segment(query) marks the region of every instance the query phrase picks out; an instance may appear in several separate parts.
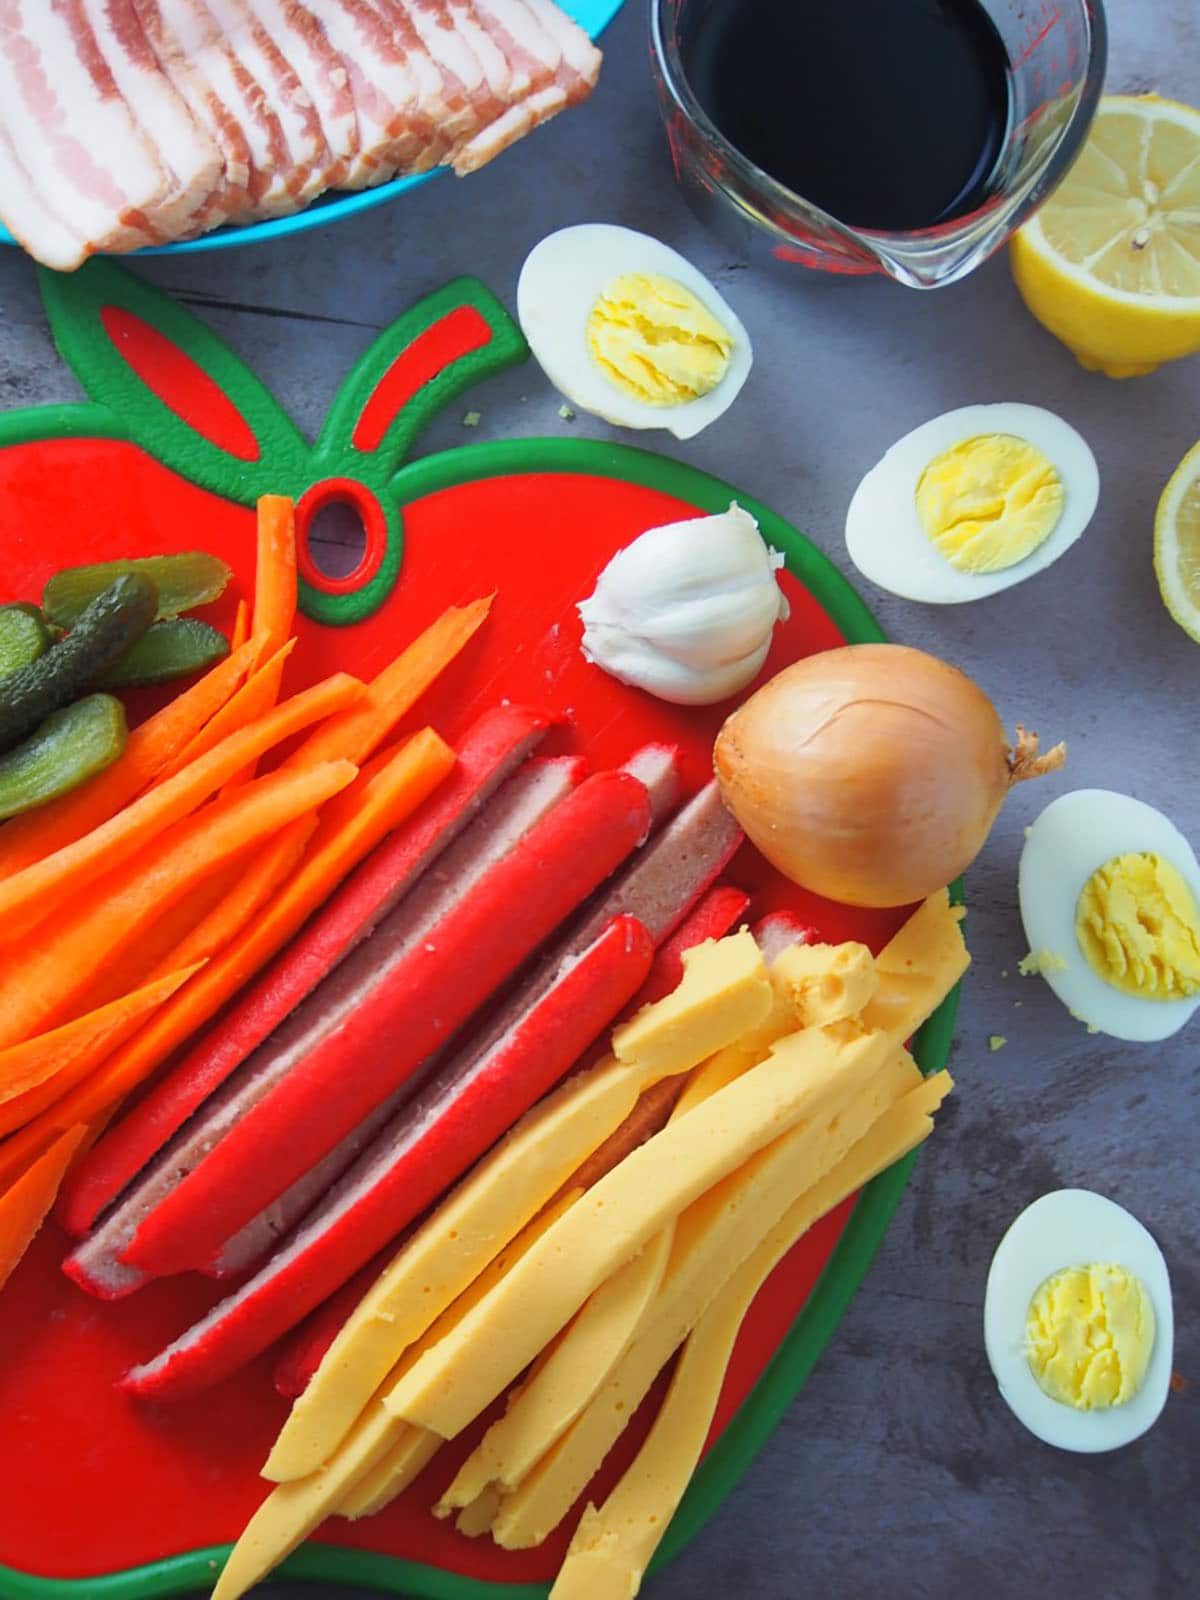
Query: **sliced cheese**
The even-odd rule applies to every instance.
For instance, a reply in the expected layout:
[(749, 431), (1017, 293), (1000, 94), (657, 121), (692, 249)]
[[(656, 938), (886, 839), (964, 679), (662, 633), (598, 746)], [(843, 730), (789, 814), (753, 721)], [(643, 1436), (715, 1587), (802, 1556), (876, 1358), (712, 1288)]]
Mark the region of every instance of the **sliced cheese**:
[(710, 1429), (736, 1339), (753, 1300), (772, 1271), (812, 1224), (865, 1182), (914, 1148), (933, 1128), (923, 1106), (939, 1092), (940, 1085), (931, 1091), (916, 1090), (883, 1116), (822, 1181), (797, 1200), (723, 1286), (686, 1341), (664, 1402), (638, 1455), (599, 1510), (589, 1505), (580, 1521), (551, 1594), (551, 1600), (628, 1600), (637, 1595), (645, 1572), (685, 1492)]
[(623, 1430), (657, 1376), (728, 1277), (800, 1195), (822, 1181), (892, 1105), (926, 1088), (907, 1054), (892, 1047), (888, 1060), (865, 1089), (860, 1085), (834, 1105), (780, 1139), (702, 1197), (678, 1219), (672, 1255), (660, 1291), (624, 1357), (571, 1428), (505, 1500), (493, 1524), (494, 1537), (506, 1548), (527, 1548), (541, 1543), (566, 1515)]
[[(570, 1325), (539, 1357), (530, 1375), (511, 1396), (505, 1415), (492, 1424), (434, 1507), (435, 1516), (447, 1517), (457, 1508), (472, 1508), (494, 1482), (507, 1491), (518, 1483), (579, 1414), (627, 1347), (658, 1288), (671, 1248), (674, 1224), (669, 1223), (634, 1257), (596, 1290)], [(746, 1059), (744, 1044), (727, 1046), (697, 1068), (682, 1093), (671, 1117), (677, 1120), (758, 1061), (770, 1041), (764, 1041), (756, 1055)], [(779, 1028), (785, 1027), (784, 1008), (780, 1008)], [(467, 1519), (474, 1527), (477, 1514)]]
[(962, 936), (960, 908), (951, 907), (946, 889), (924, 901), (875, 959), (880, 984), (876, 995), (861, 1016), (863, 1027), (884, 1029), (900, 1042), (910, 1038), (933, 1012), (969, 967), (970, 959)]
[(875, 963), (867, 946), (853, 941), (836, 946), (825, 944), (794, 944), (783, 951), (772, 965), (771, 980), (790, 995), (795, 1005), (798, 1026), (821, 1026), (858, 1016), (875, 996), (879, 981)]
[(475, 1309), (388, 1392), (386, 1406), (397, 1417), (453, 1438), (530, 1363), (605, 1279), (649, 1241), (668, 1221), (756, 1153), (804, 1119), (818, 1118), (823, 1107), (867, 1083), (896, 1048), (886, 1035), (869, 1035), (846, 1042), (810, 1029), (776, 1043), (766, 1060), (650, 1139), (584, 1195)]
[(676, 1064), (683, 1057), (695, 1064), (763, 1021), (771, 1006), (771, 986), (763, 956), (747, 928), (719, 941), (710, 940), (683, 953), (683, 977), (674, 991), (662, 1000), (644, 1008), (612, 1034), (612, 1052), (618, 1060), (664, 1077), (680, 1070)]
[(410, 1485), (433, 1458), (444, 1442), (440, 1437), (422, 1429), (402, 1427), (395, 1442), (381, 1459), (338, 1503), (335, 1514), (352, 1521), (374, 1516)]
[[(402, 1248), (351, 1315), (293, 1408), (264, 1467), (264, 1475), (280, 1483), (308, 1475), (333, 1453), (370, 1396), (402, 1354), (463, 1291), (629, 1115), (643, 1091), (662, 1078), (687, 1072), (763, 1017), (772, 1001), (762, 958), (748, 933), (700, 947), (680, 988), (687, 988), (688, 1004), (681, 1008), (676, 993), (641, 1012), (633, 1021), (653, 1060), (632, 1066), (612, 1059), (565, 1083), (530, 1111), (474, 1170)], [(658, 1025), (659, 1008), (665, 1008), (667, 1026)]]
[(336, 1509), (355, 1485), (381, 1461), (395, 1442), (399, 1431), (394, 1420), (375, 1399), (361, 1414), (328, 1464), (302, 1480), (276, 1486), (253, 1516), (231, 1551), (213, 1593), (212, 1600), (238, 1600), (309, 1536)]

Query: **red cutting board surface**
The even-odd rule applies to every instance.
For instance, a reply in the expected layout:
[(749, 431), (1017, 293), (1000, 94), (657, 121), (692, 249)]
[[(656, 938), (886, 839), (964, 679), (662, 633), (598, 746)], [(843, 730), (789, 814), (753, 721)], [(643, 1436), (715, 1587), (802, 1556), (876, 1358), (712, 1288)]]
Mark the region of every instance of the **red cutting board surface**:
[[(301, 617), (286, 686), (292, 691), (334, 669), (372, 675), (446, 606), (495, 591), (495, 604), (481, 633), (418, 708), (412, 726), (429, 721), (452, 741), (480, 711), (504, 698), (552, 707), (563, 719), (547, 748), (582, 752), (595, 769), (617, 764), (648, 739), (679, 743), (689, 791), (708, 779), (713, 737), (729, 707), (682, 711), (622, 686), (582, 659), (576, 606), (613, 553), (649, 526), (727, 504), (726, 486), (641, 452), (576, 441), (471, 447), (415, 463), (402, 472), (403, 561), (394, 591), (368, 619), (337, 628)], [(287, 1409), (271, 1387), (271, 1355), (196, 1400), (157, 1410), (118, 1393), (111, 1381), (127, 1367), (154, 1354), (218, 1298), (216, 1286), (196, 1276), (161, 1282), (115, 1305), (92, 1301), (60, 1274), (64, 1236), (50, 1223), (0, 1297), (0, 1460), (3, 1464), (0, 1564), (25, 1573), (68, 1579), (115, 1572), (235, 1538), (265, 1491), (257, 1472)], [(192, 483), (125, 439), (36, 438), (0, 449), (0, 600), (39, 597), (45, 578), (65, 564), (200, 547), (228, 559), (237, 577), (209, 617), (228, 629), (237, 600), (252, 592), (254, 511)], [(502, 1582), (548, 1579), (557, 1569), (575, 1518), (537, 1551), (507, 1554), (433, 1519), (427, 1511), (476, 1435), (438, 1455), (414, 1488), (379, 1517), (357, 1524), (329, 1522), (319, 1538)], [(794, 1320), (838, 1238), (850, 1207), (843, 1207), (805, 1237), (763, 1290), (743, 1332), (714, 1427), (714, 1437), (727, 1424)], [(789, 905), (830, 939), (857, 936), (878, 947), (902, 917), (853, 911), (805, 897), (745, 846), (724, 876), (753, 894), (752, 915)], [(842, 639), (831, 618), (793, 576), (783, 575), (791, 619), (778, 629), (764, 675)], [(641, 1434), (635, 1425), (592, 1489), (614, 1481)], [(803, 540), (772, 518), (791, 559)]]

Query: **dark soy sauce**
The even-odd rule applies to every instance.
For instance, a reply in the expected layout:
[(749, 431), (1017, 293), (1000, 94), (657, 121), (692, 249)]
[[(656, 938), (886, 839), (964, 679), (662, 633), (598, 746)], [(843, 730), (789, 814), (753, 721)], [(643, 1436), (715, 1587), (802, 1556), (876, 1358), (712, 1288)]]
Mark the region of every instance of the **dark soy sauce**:
[(1008, 60), (1001, 38), (978, 0), (689, 0), (681, 33), (682, 65), (694, 95), (732, 146), (787, 188), (850, 226), (891, 231), (911, 231), (963, 215), (982, 203), (1006, 134), (1009, 113)]

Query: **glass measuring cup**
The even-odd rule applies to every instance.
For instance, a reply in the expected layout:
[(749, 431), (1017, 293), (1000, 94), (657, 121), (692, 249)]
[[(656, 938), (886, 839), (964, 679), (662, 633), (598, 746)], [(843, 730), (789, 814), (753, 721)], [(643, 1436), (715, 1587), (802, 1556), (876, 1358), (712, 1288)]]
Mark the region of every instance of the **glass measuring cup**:
[[(1009, 121), (983, 203), (967, 214), (910, 232), (850, 227), (770, 176), (724, 138), (694, 94), (684, 68), (680, 41), (685, 29), (703, 27), (708, 0), (650, 0), (650, 31), (656, 83), (677, 180), (692, 210), (746, 258), (756, 263), (786, 263), (838, 274), (884, 273), (913, 288), (932, 288), (957, 281), (990, 256), (1050, 193), (1070, 165), (1087, 134), (1102, 88), (1107, 56), (1107, 32), (1101, 0), (979, 0), (1002, 40), (1008, 59)], [(779, 0), (780, 4), (837, 3), (833, 0)]]

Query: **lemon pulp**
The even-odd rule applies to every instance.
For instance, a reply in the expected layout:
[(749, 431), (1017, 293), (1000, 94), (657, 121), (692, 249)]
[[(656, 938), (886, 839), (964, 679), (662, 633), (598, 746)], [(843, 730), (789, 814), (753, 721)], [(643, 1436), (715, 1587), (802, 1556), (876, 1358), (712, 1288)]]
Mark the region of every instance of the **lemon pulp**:
[(1155, 570), (1163, 600), (1171, 616), (1194, 639), (1200, 643), (1200, 447), (1199, 443), (1185, 457), (1163, 491), (1157, 510), (1155, 524)]
[(1136, 375), (1200, 349), (1200, 110), (1149, 95), (1103, 97), (1087, 142), (1062, 184), (1012, 240), (1011, 261), (1017, 285), (1031, 312), (1087, 366), (1117, 377)]

